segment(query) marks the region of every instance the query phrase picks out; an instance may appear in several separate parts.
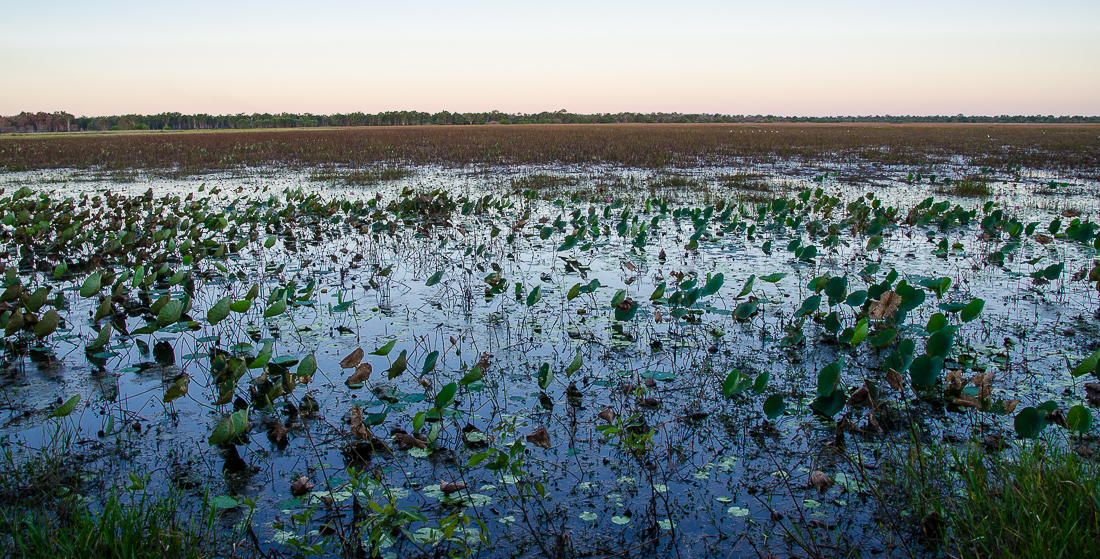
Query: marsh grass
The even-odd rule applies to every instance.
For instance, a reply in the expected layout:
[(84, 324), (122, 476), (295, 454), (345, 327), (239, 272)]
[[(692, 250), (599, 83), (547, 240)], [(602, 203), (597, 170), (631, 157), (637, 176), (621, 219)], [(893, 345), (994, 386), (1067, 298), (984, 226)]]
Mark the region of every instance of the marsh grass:
[(511, 179), (510, 183), (513, 189), (529, 190), (546, 190), (556, 188), (576, 186), (580, 183), (580, 179), (576, 177), (564, 176), (541, 173), (537, 173)]
[(923, 540), (932, 547), (941, 546), (953, 556), (964, 558), (1016, 557), (1049, 559), (1094, 556), (1100, 532), (1100, 464), (1055, 445), (1040, 444), (1019, 448), (1017, 453), (992, 453), (974, 444), (959, 448), (911, 442), (895, 454), (887, 471), (888, 485), (901, 493)]
[(413, 175), (413, 171), (409, 169), (396, 167), (390, 167), (359, 169), (340, 169), (329, 167), (314, 169), (310, 174), (309, 179), (315, 182), (326, 182), (348, 186), (364, 186), (403, 179)]
[(986, 197), (991, 196), (993, 192), (988, 179), (980, 176), (970, 176), (965, 178), (947, 183), (941, 183), (936, 190), (937, 193), (962, 197)]
[(207, 515), (205, 521), (197, 520), (182, 511), (181, 496), (173, 492), (158, 494), (147, 487), (150, 478), (131, 475), (129, 486), (111, 487), (97, 500), (84, 493), (100, 490), (96, 485), (105, 481), (88, 468), (77, 452), (72, 432), (58, 422), (48, 426), (46, 445), (38, 449), (32, 449), (7, 441), (0, 459), (0, 546), (4, 547), (3, 555), (28, 558), (83, 557), (124, 557), (129, 558), (160, 557), (187, 558), (208, 556), (212, 549), (213, 515)]
[(699, 180), (693, 177), (672, 173), (662, 173), (656, 175), (649, 180), (648, 186), (652, 189), (698, 189), (701, 185)]

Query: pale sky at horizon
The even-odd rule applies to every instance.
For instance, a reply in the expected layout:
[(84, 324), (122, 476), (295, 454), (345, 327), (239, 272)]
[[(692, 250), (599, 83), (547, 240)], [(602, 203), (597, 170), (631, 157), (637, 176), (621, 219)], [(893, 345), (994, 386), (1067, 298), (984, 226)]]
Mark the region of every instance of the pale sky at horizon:
[(658, 112), (799, 115), (990, 115), (1009, 114), (1100, 115), (1100, 1), (934, 1), (918, 3), (890, 1), (664, 2), (384, 2), (212, 2), (115, 1), (98, 3), (54, 0), (0, 2), (0, 114), (64, 110), (78, 116), (134, 113), (375, 112), (394, 110), (536, 112), (563, 109), (573, 112)]

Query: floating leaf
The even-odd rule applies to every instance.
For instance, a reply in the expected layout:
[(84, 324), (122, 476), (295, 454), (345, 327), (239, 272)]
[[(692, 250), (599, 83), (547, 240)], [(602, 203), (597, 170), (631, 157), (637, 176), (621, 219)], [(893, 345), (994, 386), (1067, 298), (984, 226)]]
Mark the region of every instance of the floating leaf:
[(789, 274), (783, 273), (774, 273), (768, 275), (762, 276), (758, 279), (770, 283), (776, 283), (786, 277)]

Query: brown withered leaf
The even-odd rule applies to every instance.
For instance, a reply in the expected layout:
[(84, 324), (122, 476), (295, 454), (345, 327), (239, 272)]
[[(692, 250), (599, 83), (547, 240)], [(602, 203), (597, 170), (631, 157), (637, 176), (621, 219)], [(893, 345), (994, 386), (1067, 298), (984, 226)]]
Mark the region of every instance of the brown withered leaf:
[(1016, 408), (1021, 401), (1016, 399), (1010, 399), (1012, 400), (1007, 400), (1003, 402), (1006, 414), (1011, 414)]
[(654, 314), (655, 322), (658, 323), (662, 323), (663, 321), (663, 315), (658, 309)]
[(636, 267), (631, 263), (627, 261), (622, 262), (625, 268), (630, 271), (636, 271)]
[(490, 355), (486, 352), (482, 352), (478, 360), (475, 365), (481, 369), (484, 372), (488, 371), (490, 364)]
[(903, 379), (901, 375), (897, 371), (892, 368), (887, 370), (886, 378), (887, 382), (893, 390), (900, 391), (902, 387), (903, 383)]
[(960, 407), (967, 407), (977, 409), (982, 409), (981, 402), (971, 394), (963, 392), (958, 397), (954, 398), (953, 402)]
[(616, 417), (616, 413), (610, 408), (606, 408), (600, 412), (597, 417), (604, 420), (609, 424), (613, 423)]
[(551, 442), (549, 434), (545, 428), (540, 426), (531, 434), (526, 436), (526, 440), (534, 445), (547, 449), (551, 448)]
[(970, 381), (972, 385), (979, 388), (978, 399), (984, 400), (989, 398), (992, 393), (992, 383), (994, 376), (993, 371), (985, 374), (980, 373), (973, 376)]
[(1053, 241), (1052, 237), (1042, 234), (1035, 234), (1034, 239), (1039, 243), (1043, 245), (1049, 244)]
[(1071, 209), (1064, 210), (1060, 216), (1069, 218), (1078, 217), (1081, 215), (1081, 211), (1075, 208), (1069, 208)]
[(286, 444), (288, 431), (284, 424), (280, 421), (275, 421), (268, 432), (267, 435), (270, 441), (278, 445)]
[(870, 392), (866, 383), (855, 391), (847, 401), (846, 404), (849, 408), (854, 408), (858, 406), (866, 404), (871, 398)]
[(293, 496), (302, 496), (309, 492), (314, 486), (307, 476), (301, 476), (291, 483), (291, 491)]
[(1100, 406), (1100, 383), (1093, 382), (1085, 383), (1086, 397), (1090, 405), (1095, 406)]
[(461, 491), (466, 488), (466, 484), (459, 482), (440, 482), (440, 490), (446, 495), (450, 495), (457, 492)]
[(953, 369), (948, 371), (945, 380), (946, 387), (948, 391), (955, 393), (961, 392), (965, 386), (965, 382), (962, 376), (962, 371), (958, 369)]
[(398, 433), (394, 435), (394, 441), (397, 443), (399, 450), (409, 450), (413, 448), (424, 449), (426, 448), (426, 444), (412, 435), (405, 433)]
[(868, 315), (870, 319), (877, 320), (889, 316), (893, 316), (901, 302), (901, 296), (893, 291), (888, 291), (881, 296), (878, 300), (874, 301), (870, 308)]
[(355, 368), (354, 372), (345, 382), (346, 385), (360, 385), (369, 379), (373, 369), (370, 363), (360, 363)]
[(818, 489), (819, 493), (823, 493), (829, 489), (834, 485), (834, 480), (822, 471), (813, 471), (810, 476), (810, 484), (814, 487)]
[(374, 438), (368, 427), (364, 423), (363, 414), (360, 407), (357, 405), (352, 407), (349, 416), (349, 422), (353, 436), (359, 440), (370, 441)]
[(353, 368), (360, 364), (365, 354), (363, 348), (357, 348), (339, 362), (339, 365), (342, 369)]

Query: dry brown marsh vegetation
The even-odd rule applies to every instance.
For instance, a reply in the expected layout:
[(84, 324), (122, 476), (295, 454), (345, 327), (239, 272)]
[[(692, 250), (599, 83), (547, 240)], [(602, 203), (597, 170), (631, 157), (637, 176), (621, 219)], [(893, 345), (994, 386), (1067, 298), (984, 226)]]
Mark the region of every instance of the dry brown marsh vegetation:
[(923, 164), (945, 162), (960, 158), (973, 165), (1089, 169), (1100, 166), (1100, 125), (966, 125), (799, 124), (579, 125), (444, 127), (424, 126), (338, 129), (94, 134), (87, 133), (0, 137), (0, 166), (9, 170), (86, 168), (166, 170), (193, 172), (249, 166), (282, 165), (294, 167), (337, 166), (360, 167), (381, 165), (562, 164), (599, 163), (651, 168), (781, 159), (813, 161), (860, 160), (893, 164)]

